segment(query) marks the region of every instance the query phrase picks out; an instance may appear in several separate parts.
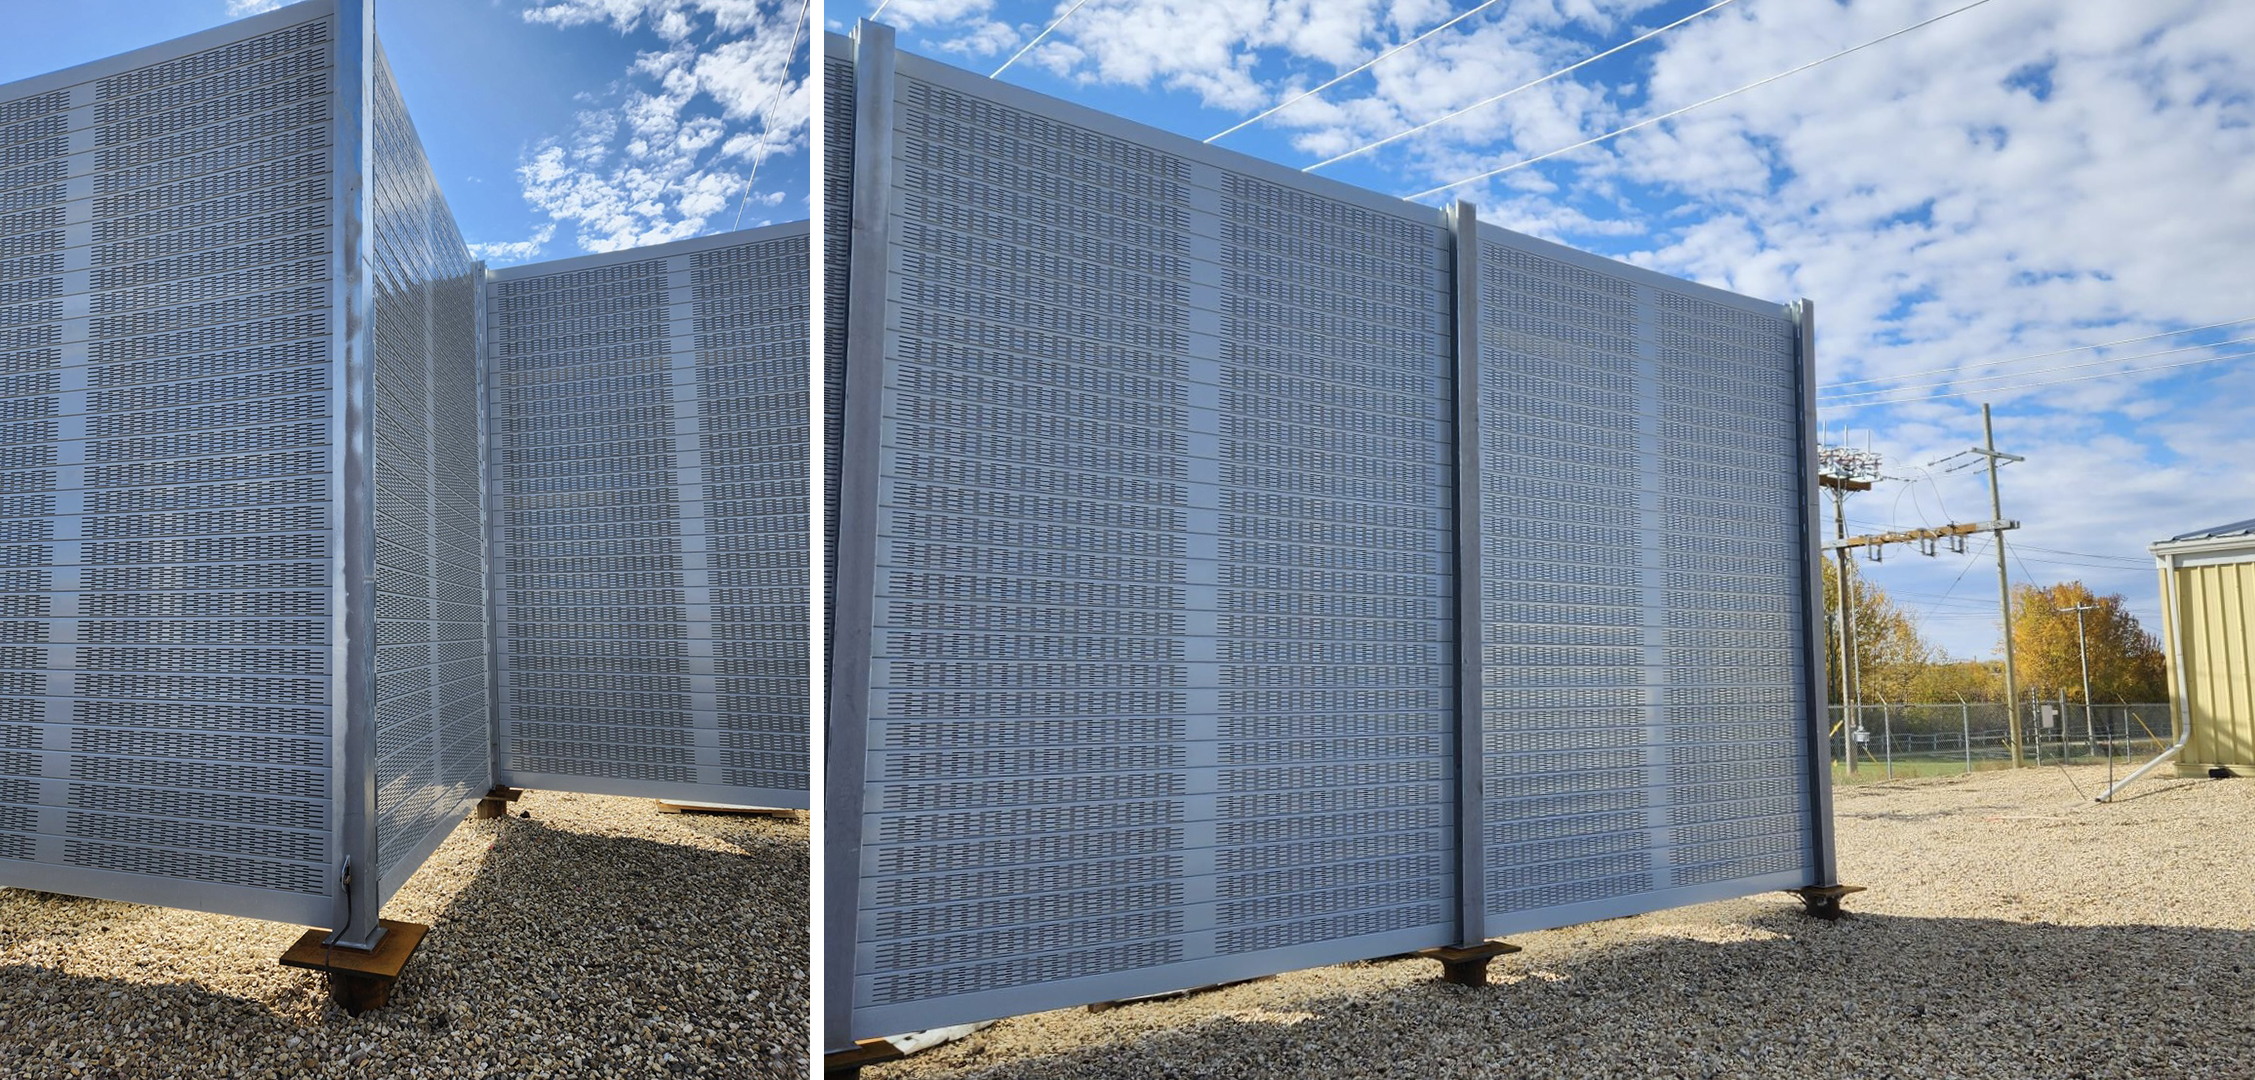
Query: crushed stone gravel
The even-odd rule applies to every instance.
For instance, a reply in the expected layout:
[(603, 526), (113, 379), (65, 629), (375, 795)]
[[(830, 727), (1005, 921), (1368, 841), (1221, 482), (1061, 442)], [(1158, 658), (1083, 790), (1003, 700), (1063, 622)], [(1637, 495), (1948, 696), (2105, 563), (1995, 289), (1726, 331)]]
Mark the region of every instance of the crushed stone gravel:
[(2143, 779), (2110, 806), (2088, 801), (2105, 783), (2101, 765), (1894, 782), (1838, 790), (1834, 806), (1842, 880), (1870, 888), (1846, 900), (1849, 917), (1829, 924), (1804, 917), (1794, 897), (1772, 894), (1511, 937), (1525, 951), (1493, 961), (1486, 988), (1447, 986), (1432, 961), (1394, 960), (1343, 965), (1108, 1011), (1062, 1010), (1006, 1020), (969, 1038), (863, 1072), (867, 1080), (1288, 1077), (1667, 1077), (2136, 1078), (2255, 1077), (2255, 780)]
[(658, 813), (652, 801), (533, 791), (513, 805), (531, 816), (463, 822), (385, 908), (384, 916), (432, 926), (384, 1009), (352, 1018), (330, 1003), (323, 976), (276, 963), (303, 927), (20, 890), (0, 890), (0, 1077), (116, 1078), (223, 1077), (765, 1078), (807, 1076), (808, 825), (805, 819)]

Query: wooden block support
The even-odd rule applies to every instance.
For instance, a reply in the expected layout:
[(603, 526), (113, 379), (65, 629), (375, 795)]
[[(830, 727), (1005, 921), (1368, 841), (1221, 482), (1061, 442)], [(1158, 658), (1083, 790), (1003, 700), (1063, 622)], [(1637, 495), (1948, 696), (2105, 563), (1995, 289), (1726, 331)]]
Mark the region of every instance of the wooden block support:
[(861, 1068), (867, 1065), (899, 1060), (907, 1056), (889, 1040), (878, 1038), (858, 1041), (851, 1049), (826, 1053), (824, 1060), (824, 1072), (826, 1076), (849, 1080), (859, 1077)]
[(1845, 896), (1866, 890), (1861, 885), (1808, 886), (1787, 891), (1799, 897), (1803, 902), (1805, 915), (1828, 921), (1838, 920), (1844, 913), (1840, 902)]
[(388, 993), (430, 928), (421, 924), (379, 919), (386, 932), (372, 951), (330, 946), (323, 943), (329, 932), (319, 929), (308, 930), (279, 958), (282, 965), (326, 973), (333, 1000), (351, 1016), (387, 1005)]
[(494, 819), (506, 816), (508, 812), (508, 804), (518, 800), (524, 793), (522, 789), (507, 787), (494, 787), (476, 805), (472, 816), (474, 820), (483, 820)]
[(784, 820), (796, 820), (801, 812), (793, 809), (742, 806), (737, 805), (673, 800), (656, 800), (655, 807), (658, 812), (671, 814), (694, 813), (708, 813), (763, 816)]
[(1437, 960), (1442, 964), (1442, 980), (1455, 985), (1478, 987), (1487, 985), (1487, 968), (1490, 961), (1496, 957), (1521, 951), (1519, 946), (1500, 941), (1487, 941), (1469, 946), (1451, 946), (1422, 950), (1414, 954), (1422, 958)]

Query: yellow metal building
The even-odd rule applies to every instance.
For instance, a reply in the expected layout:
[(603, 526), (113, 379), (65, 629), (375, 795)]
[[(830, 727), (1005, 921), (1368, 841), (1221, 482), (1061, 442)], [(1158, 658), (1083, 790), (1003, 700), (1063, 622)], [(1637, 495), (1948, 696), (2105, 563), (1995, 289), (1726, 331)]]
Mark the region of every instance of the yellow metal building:
[(2243, 776), (2255, 775), (2255, 654), (2249, 645), (2255, 638), (2255, 518), (2181, 535), (2148, 546), (2159, 566), (2174, 718), (2185, 738), (2176, 760), (2180, 774), (2205, 774), (2218, 767)]

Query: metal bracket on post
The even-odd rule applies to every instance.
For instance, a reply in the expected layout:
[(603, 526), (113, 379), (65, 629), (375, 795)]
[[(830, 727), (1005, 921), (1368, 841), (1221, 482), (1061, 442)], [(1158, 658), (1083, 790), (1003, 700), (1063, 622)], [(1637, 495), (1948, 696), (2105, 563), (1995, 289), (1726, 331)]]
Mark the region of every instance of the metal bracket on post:
[(1490, 962), (1497, 957), (1522, 951), (1519, 946), (1500, 941), (1485, 941), (1470, 946), (1433, 948), (1419, 951), (1416, 955), (1421, 958), (1437, 960), (1442, 964), (1442, 981), (1455, 985), (1475, 987), (1487, 985), (1487, 969)]
[[(279, 958), (280, 965), (325, 973), (333, 1002), (352, 1016), (387, 1006), (389, 993), (430, 928), (426, 925), (393, 920), (375, 919), (364, 935), (348, 936), (355, 924), (349, 921), (332, 932), (308, 929)], [(347, 911), (352, 910), (354, 875), (349, 855), (340, 865), (339, 882)]]

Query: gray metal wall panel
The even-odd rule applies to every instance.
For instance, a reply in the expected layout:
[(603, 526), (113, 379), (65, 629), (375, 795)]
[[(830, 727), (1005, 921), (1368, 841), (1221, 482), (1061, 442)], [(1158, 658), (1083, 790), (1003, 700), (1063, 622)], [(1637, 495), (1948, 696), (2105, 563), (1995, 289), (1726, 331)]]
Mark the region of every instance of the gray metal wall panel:
[(311, 923), (328, 919), (336, 853), (330, 618), (334, 528), (330, 320), (332, 31), (327, 5), (307, 5), (0, 89), (0, 410), (6, 434), (0, 470), (0, 883)]
[(1789, 311), (1483, 226), (1479, 239), (1483, 652), (1488, 932), (1506, 933), (1811, 882), (1810, 846), (1803, 513), (1799, 352)]
[(1454, 923), (1451, 351), (1444, 316), (1448, 245), (1438, 213), (1408, 204), (1375, 204), (1338, 185), (1285, 182), (1251, 164), (902, 56), (894, 95), (891, 281), (887, 298), (882, 448), (855, 1012), (862, 1033), (926, 1026), (1449, 942)]
[(849, 521), (869, 502), (875, 566), (837, 558), (839, 611), (872, 596), (867, 653), (839, 654), (832, 781), (858, 792), (856, 864), (831, 881), (856, 926), (830, 1043), (1830, 880), (1812, 746), (1805, 545), (1806, 352), (1787, 310), (1480, 225), (1452, 242), (1442, 214), (1220, 151), (905, 55), (856, 87), (860, 172), (831, 178), (882, 221), (853, 220), (853, 267), (887, 273), (881, 291), (856, 276), (842, 450), (829, 459)]
[(376, 618), (374, 726), (379, 904), (398, 889), (491, 784), (482, 525), (475, 294), (481, 284), (380, 49), (375, 49), (368, 111), (374, 153), (369, 163), (370, 261), (374, 371), (373, 418)]
[[(843, 436), (843, 400), (845, 382), (853, 162), (854, 72), (844, 37), (825, 35), (824, 79), (825, 149), (823, 185), (825, 294), (823, 315), (825, 327), (822, 377), (824, 508), (823, 582), (835, 581), (839, 503), (838, 477)], [(826, 644), (835, 603), (829, 589), (824, 590)]]
[(499, 780), (524, 786), (802, 808), (807, 802), (807, 492), (808, 238), (804, 223), (495, 272), (486, 287), (492, 410), (492, 519), (499, 626)]

